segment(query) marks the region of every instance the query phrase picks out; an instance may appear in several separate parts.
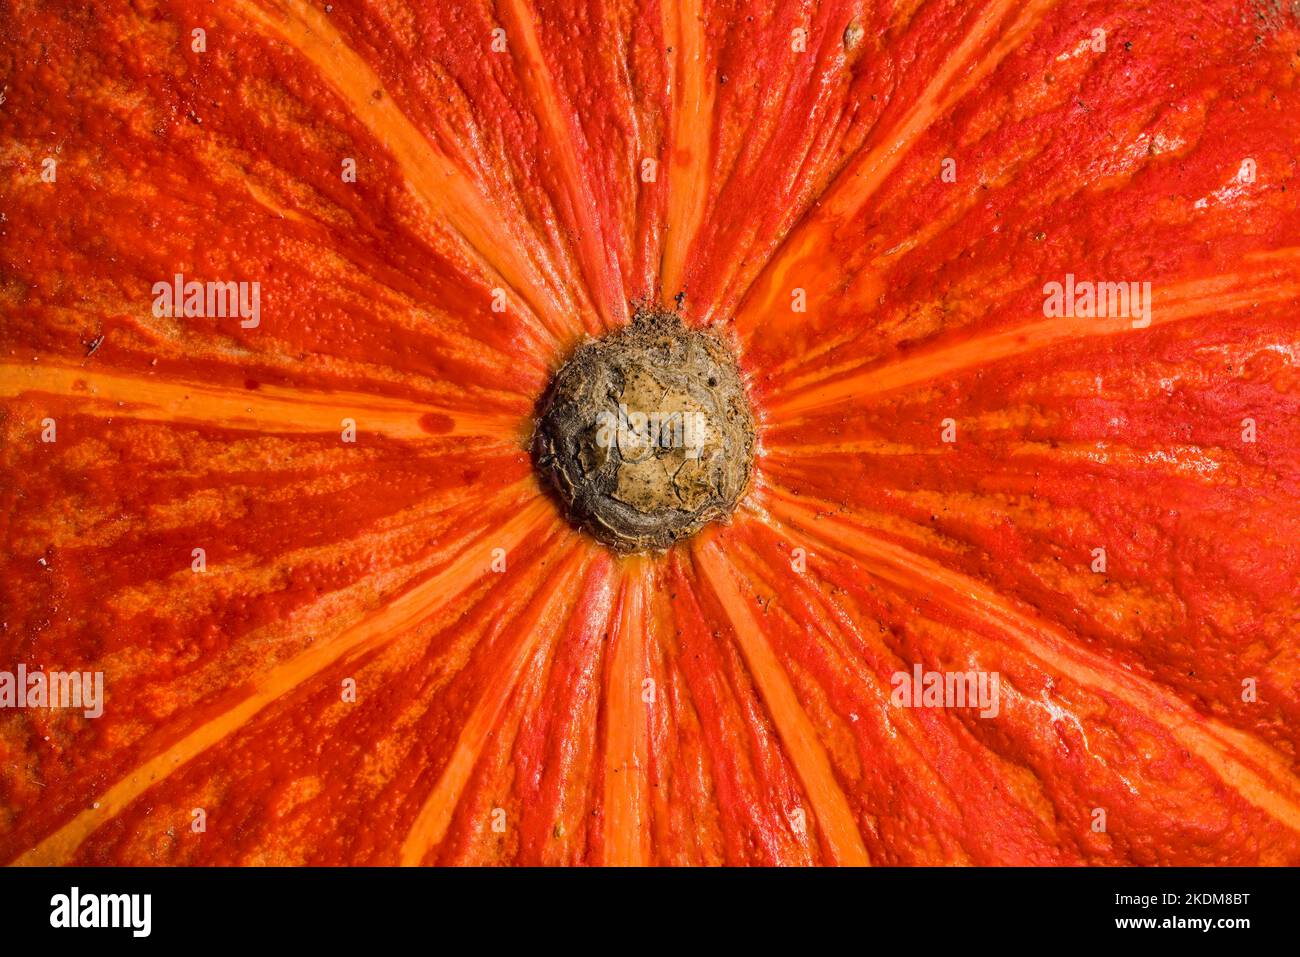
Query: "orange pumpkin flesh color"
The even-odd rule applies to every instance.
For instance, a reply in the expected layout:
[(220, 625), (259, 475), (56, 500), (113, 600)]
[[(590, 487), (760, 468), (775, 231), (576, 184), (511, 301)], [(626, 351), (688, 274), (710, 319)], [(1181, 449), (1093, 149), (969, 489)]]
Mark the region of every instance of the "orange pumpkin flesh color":
[[(0, 710), (0, 862), (101, 864), (1300, 864), (1300, 319), (1300, 22), (1282, 5), (1221, 0), (746, 3), (735, 0), (517, 0), (391, 3), (254, 0), (79, 4), (13, 0), (0, 11), (0, 670), (103, 672), (103, 716), (36, 706)], [(664, 550), (619, 555), (567, 523), (529, 458), (537, 399), (579, 342), (626, 325), (637, 302), (667, 307), (734, 348), (758, 431), (750, 487), (733, 515)], [(1150, 320), (1047, 314), (1045, 285), (1149, 281)], [(998, 708), (900, 706), (894, 690), (913, 671), (999, 676)], [(259, 315), (168, 314), (156, 298), (175, 279), (259, 285)]]

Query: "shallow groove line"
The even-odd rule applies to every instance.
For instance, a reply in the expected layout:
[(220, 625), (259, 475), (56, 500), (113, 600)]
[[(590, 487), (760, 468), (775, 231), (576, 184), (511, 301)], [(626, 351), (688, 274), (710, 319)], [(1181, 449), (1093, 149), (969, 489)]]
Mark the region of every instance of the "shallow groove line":
[(299, 0), (271, 1), (235, 0), (249, 20), (281, 38), (310, 61), (350, 107), (354, 115), (396, 159), (414, 196), (457, 234), (486, 275), (499, 277), (524, 300), (549, 337), (559, 341), (572, 333), (567, 313), (531, 262), (517, 253), (523, 246), (473, 181), (401, 112), (369, 64), (351, 48), (325, 13)]
[(728, 617), (744, 658), (812, 805), (817, 825), (837, 864), (866, 866), (870, 861), (860, 831), (846, 797), (836, 778), (826, 752), (800, 703), (789, 678), (762, 633), (760, 625), (735, 581), (729, 563), (714, 541), (695, 547), (693, 554)]
[(642, 683), (646, 675), (646, 576), (649, 570), (642, 561), (633, 558), (626, 567), (620, 606), (618, 630), (613, 639), (611, 672), (607, 686), (608, 704), (605, 732), (604, 805), (604, 864), (614, 866), (643, 866), (649, 863), (648, 748), (646, 704), (641, 700)]
[(15, 860), (14, 864), (47, 866), (67, 862), (94, 831), (120, 813), (146, 791), (248, 724), (257, 714), (341, 659), (385, 646), (405, 631), (441, 610), (482, 579), (489, 562), (486, 552), (478, 562), (468, 557), (478, 544), (510, 549), (538, 534), (545, 522), (554, 522), (554, 509), (546, 499), (536, 498), (487, 541), (484, 531), (467, 535), (444, 569), (383, 607), (377, 614), (359, 622), (333, 638), (319, 642), (250, 682), (254, 692), (237, 705), (208, 721), (118, 781), (85, 810)]
[(1248, 734), (1199, 715), (1157, 685), (1091, 656), (1051, 626), (1035, 622), (1015, 609), (1007, 599), (979, 581), (946, 568), (910, 550), (877, 537), (838, 518), (786, 500), (779, 492), (769, 500), (772, 513), (848, 558), (864, 562), (877, 573), (903, 588), (920, 589), (935, 597), (946, 595), (948, 605), (967, 611), (1009, 636), (1020, 648), (1063, 676), (1111, 695), (1165, 727), (1172, 737), (1193, 753), (1245, 799), (1292, 830), (1300, 831), (1300, 784), (1280, 755)]
[[(893, 132), (840, 176), (826, 197), (826, 214), (835, 219), (845, 219), (856, 215), (924, 132), (995, 69), (1007, 55), (1019, 46), (1057, 0), (995, 0), (978, 15), (974, 25), (947, 59)], [(986, 54), (962, 72), (976, 52), (996, 36), (996, 41)], [(1016, 20), (1009, 28), (1001, 28), (1007, 16), (1018, 7), (1022, 7)]]
[[(0, 397), (15, 397), (30, 393), (54, 395), (82, 400), (81, 414), (267, 432), (314, 433), (340, 433), (343, 418), (354, 418), (358, 431), (407, 440), (454, 436), (485, 436), (513, 442), (518, 423), (513, 415), (494, 416), (442, 409), (435, 405), (360, 393), (301, 390), (269, 385), (253, 390), (163, 379), (157, 375), (112, 373), (46, 362), (38, 363), (0, 363)], [(433, 414), (439, 424), (427, 428), (421, 425), (422, 417)]]
[[(994, 0), (977, 16), (976, 21), (898, 123), (884, 136), (877, 139), (832, 179), (815, 211), (794, 227), (743, 297), (738, 319), (744, 318), (739, 331), (746, 340), (759, 326), (773, 295), (753, 294), (800, 284), (785, 282), (785, 277), (802, 261), (824, 257), (827, 236), (838, 225), (856, 216), (924, 133), (937, 119), (941, 118), (1021, 44), (1054, 5), (1056, 0), (1027, 1), (1010, 27), (1003, 28), (1004, 20), (1021, 4), (1016, 0)], [(978, 50), (996, 38), (986, 53), (973, 63), (969, 63)]]
[(541, 601), (536, 600), (510, 626), (511, 631), (522, 636), (499, 666), (486, 692), (475, 705), (433, 790), (423, 803), (402, 845), (399, 861), (404, 866), (419, 866), (432, 849), (442, 841), (488, 739), (492, 736), (528, 662), (541, 644), (551, 642), (563, 623), (556, 613), (558, 604), (572, 589), (566, 587), (581, 574), (580, 564), (585, 566), (591, 554), (585, 548), (571, 546), (544, 586), (547, 593)]
[(586, 280), (585, 290), (592, 298), (600, 323), (587, 323), (587, 332), (595, 336), (610, 324), (620, 325), (628, 320), (627, 305), (622, 290), (613, 244), (608, 243), (594, 192), (584, 181), (576, 148), (576, 139), (582, 135), (576, 112), (566, 103), (561, 104), (561, 94), (546, 60), (537, 35), (536, 16), (528, 0), (510, 0), (509, 9), (522, 37), (522, 58), (532, 82), (525, 84), (534, 93), (540, 126), (559, 162), (565, 198), (576, 220), (575, 241), (579, 250), (580, 266)]
[(665, 48), (674, 52), (667, 54), (672, 98), (672, 122), (668, 155), (668, 209), (660, 273), (661, 297), (666, 301), (675, 295), (683, 285), (687, 254), (703, 218), (712, 153), (714, 120), (715, 80), (707, 62), (700, 0), (665, 0), (662, 5)]
[[(772, 406), (772, 418), (783, 419), (868, 395), (881, 394), (958, 373), (966, 369), (992, 363), (1074, 339), (1080, 341), (1106, 336), (1137, 335), (1163, 325), (1260, 304), (1300, 300), (1300, 276), (1282, 277), (1280, 273), (1265, 277), (1234, 273), (1152, 289), (1151, 327), (1135, 330), (1128, 321), (1087, 318), (1055, 318), (1035, 321), (952, 345), (934, 347), (884, 365), (868, 369), (842, 379), (797, 391), (789, 398)], [(817, 382), (817, 377), (803, 380), (805, 386)]]

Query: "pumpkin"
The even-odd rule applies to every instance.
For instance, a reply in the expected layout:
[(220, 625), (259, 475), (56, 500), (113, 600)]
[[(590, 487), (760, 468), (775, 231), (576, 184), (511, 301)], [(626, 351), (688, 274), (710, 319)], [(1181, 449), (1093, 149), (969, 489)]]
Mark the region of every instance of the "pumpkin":
[[(1300, 862), (1300, 328), (1299, 21), (1289, 5), (1221, 0), (896, 0), (437, 0), (12, 2), (0, 12), (0, 470), (0, 860), (22, 864), (1294, 864)], [(666, 487), (623, 499), (606, 457), (566, 487), (638, 505), (636, 532), (604, 539), (543, 466), (613, 452), (573, 437), (543, 398), (574, 355), (599, 347), (612, 409), (641, 372), (679, 382), (682, 415), (735, 415), (736, 431), (688, 464), (727, 468), (688, 519), (665, 526)], [(663, 317), (679, 361), (602, 347), (641, 314)], [(714, 402), (691, 377), (706, 353), (740, 385)], [(670, 444), (645, 435), (633, 409), (623, 438), (659, 457)]]

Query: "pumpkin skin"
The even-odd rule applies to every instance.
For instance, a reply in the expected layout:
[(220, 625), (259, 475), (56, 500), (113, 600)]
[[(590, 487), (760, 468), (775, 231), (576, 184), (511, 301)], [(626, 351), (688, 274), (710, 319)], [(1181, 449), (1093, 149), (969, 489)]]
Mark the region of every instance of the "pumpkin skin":
[[(24, 864), (1300, 864), (1300, 661), (1296, 639), (1300, 604), (1300, 185), (1300, 22), (1269, 4), (1213, 2), (770, 2), (571, 0), (309, 4), (288, 0), (78, 4), (14, 0), (0, 11), (0, 431), (0, 668), (103, 670), (105, 711), (0, 710), (0, 860)], [(634, 302), (674, 302), (686, 318), (732, 339), (760, 428), (753, 487), (732, 519), (660, 554), (619, 557), (566, 525), (527, 455), (535, 400), (577, 342), (627, 323)], [(1043, 286), (1065, 277), (1153, 283), (1152, 323), (1044, 317)], [(155, 317), (150, 288), (175, 276), (261, 283), (261, 320)], [(891, 675), (922, 668), (1001, 674), (1001, 712), (891, 706)]]

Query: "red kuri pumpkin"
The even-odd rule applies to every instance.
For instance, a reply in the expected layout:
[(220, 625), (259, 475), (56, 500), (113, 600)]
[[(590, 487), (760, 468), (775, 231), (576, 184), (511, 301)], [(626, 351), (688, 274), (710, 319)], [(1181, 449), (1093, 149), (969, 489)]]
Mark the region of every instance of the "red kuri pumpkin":
[[(1300, 862), (1300, 317), (1300, 22), (1287, 4), (1217, 0), (771, 0), (268, 0), (10, 1), (0, 12), (0, 860), (19, 863), (1239, 864)], [(679, 317), (732, 352), (754, 421), (753, 468), (735, 512), (660, 550), (615, 551), (571, 523), (532, 460), (538, 401), (576, 347), (626, 326), (638, 309)], [(102, 715), (34, 694), (59, 671), (103, 675)], [(994, 704), (925, 697), (923, 689), (967, 674), (996, 682)]]

